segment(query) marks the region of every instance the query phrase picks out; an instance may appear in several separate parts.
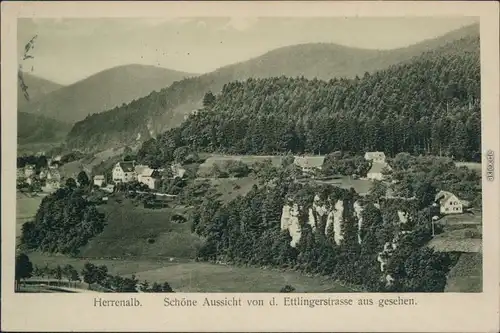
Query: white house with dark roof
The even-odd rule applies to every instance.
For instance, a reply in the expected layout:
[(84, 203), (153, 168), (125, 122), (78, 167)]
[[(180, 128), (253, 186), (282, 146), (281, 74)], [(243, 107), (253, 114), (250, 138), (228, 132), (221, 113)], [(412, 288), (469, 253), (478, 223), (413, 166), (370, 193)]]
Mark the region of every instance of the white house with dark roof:
[(95, 175), (93, 179), (93, 184), (99, 187), (103, 187), (104, 184), (105, 186), (105, 176), (103, 175)]
[(376, 151), (377, 152), (366, 152), (364, 156), (365, 159), (368, 160), (375, 162), (381, 163), (385, 163), (386, 161), (386, 157), (384, 152), (380, 152)]
[(459, 214), (463, 213), (464, 208), (468, 203), (461, 200), (455, 195), (453, 193), (446, 191), (441, 191), (436, 195), (435, 200), (440, 206), (440, 214)]
[(301, 168), (302, 172), (306, 174), (308, 173), (312, 173), (316, 170), (321, 170), (325, 159), (325, 156), (296, 156), (294, 157), (294, 161), (293, 163), (300, 168)]
[(138, 174), (138, 176), (137, 180), (141, 183), (145, 184), (146, 185), (151, 189), (155, 189), (158, 187), (161, 177), (160, 172), (157, 170), (152, 169), (148, 167), (141, 169), (141, 173)]
[(112, 171), (112, 178), (114, 182), (123, 183), (131, 182), (137, 179), (137, 174), (135, 171), (135, 162), (133, 161), (121, 161), (123, 162), (118, 162), (115, 166)]

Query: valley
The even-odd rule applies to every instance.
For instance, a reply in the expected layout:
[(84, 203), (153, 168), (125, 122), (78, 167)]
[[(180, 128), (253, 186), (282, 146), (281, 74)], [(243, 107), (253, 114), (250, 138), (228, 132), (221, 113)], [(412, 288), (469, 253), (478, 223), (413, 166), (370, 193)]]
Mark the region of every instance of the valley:
[(33, 267), (26, 277), (73, 281), (91, 289), (113, 292), (482, 292), (482, 236), (481, 117), (479, 25), (473, 25), (407, 47), (385, 50), (360, 49), (329, 43), (307, 43), (278, 48), (261, 56), (200, 75), (143, 65), (116, 66), (65, 87), (29, 76), (34, 97), (18, 106), (18, 135), (16, 233), (20, 264)]

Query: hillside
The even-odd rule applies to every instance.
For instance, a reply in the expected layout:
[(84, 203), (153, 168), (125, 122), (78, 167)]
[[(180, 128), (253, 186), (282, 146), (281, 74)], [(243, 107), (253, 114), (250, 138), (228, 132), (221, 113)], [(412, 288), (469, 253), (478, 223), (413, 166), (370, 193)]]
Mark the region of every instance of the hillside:
[(28, 73), (22, 73), (23, 82), (27, 87), (27, 91), (29, 95), (29, 102), (26, 98), (24, 94), (21, 89), (20, 80), (18, 76), (18, 98), (17, 96), (18, 104), (18, 109), (22, 108), (34, 100), (36, 100), (50, 93), (59, 89), (63, 86), (53, 82), (33, 75)]
[(448, 44), (433, 51), (427, 52), (409, 62), (353, 80), (337, 79), (326, 81), (282, 77), (263, 79), (252, 79), (242, 82), (232, 82), (224, 86), (222, 93), (216, 96), (212, 104), (189, 118), (179, 127), (172, 129), (145, 143), (138, 152), (138, 158), (147, 163), (162, 165), (171, 161), (177, 148), (184, 147), (210, 153), (271, 155), (290, 151), (299, 154), (325, 154), (341, 150), (362, 153), (366, 151), (383, 151), (390, 156), (404, 152), (454, 156), (456, 160), (476, 160), (480, 150), (480, 79), (479, 38), (468, 37)]
[(18, 144), (22, 145), (29, 144), (52, 143), (63, 142), (67, 134), (71, 128), (71, 125), (48, 118), (43, 116), (31, 114), (23, 112), (17, 112), (18, 120), (18, 133), (17, 131)]
[(98, 113), (129, 102), (147, 95), (152, 91), (164, 88), (179, 80), (192, 75), (187, 73), (151, 66), (137, 65), (126, 65), (113, 68), (100, 72), (82, 80), (34, 100), (20, 109), (20, 111), (42, 115), (65, 122), (73, 123), (81, 120), (94, 113)]
[[(383, 51), (358, 49), (332, 44), (307, 44), (291, 46), (275, 50), (255, 59), (221, 68), (211, 73), (180, 81), (167, 88), (149, 95), (125, 106), (116, 108), (88, 118), (74, 126), (68, 137), (68, 144), (73, 147), (92, 149), (98, 149), (122, 145), (144, 140), (168, 129), (179, 125), (192, 110), (201, 107), (201, 101), (206, 91), (220, 92), (225, 83), (244, 80), (250, 77), (263, 78), (282, 76), (292, 77), (301, 76), (311, 79), (315, 78), (327, 80), (336, 77), (348, 77), (363, 76), (365, 72), (372, 72), (387, 68), (391, 65), (407, 61), (425, 52), (466, 36), (479, 36), (478, 24), (449, 33), (439, 38), (427, 41), (405, 48)], [(104, 133), (100, 125), (104, 123), (111, 124)]]

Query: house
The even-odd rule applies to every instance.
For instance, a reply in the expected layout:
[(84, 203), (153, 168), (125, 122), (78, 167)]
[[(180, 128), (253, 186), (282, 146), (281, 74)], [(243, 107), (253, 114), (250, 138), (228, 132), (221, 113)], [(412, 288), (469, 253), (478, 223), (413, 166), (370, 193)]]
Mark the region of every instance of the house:
[(25, 177), (25, 172), (24, 168), (17, 168), (17, 179), (24, 179)]
[(61, 176), (58, 170), (59, 169), (52, 168), (48, 170), (46, 174), (46, 179), (48, 180), (61, 181)]
[(156, 189), (158, 186), (161, 176), (158, 170), (155, 170), (148, 167), (149, 168), (143, 169), (139, 175), (138, 173), (138, 181), (146, 185), (151, 189)]
[(115, 185), (110, 184), (106, 185), (106, 186), (102, 188), (102, 190), (109, 193), (113, 193), (114, 191), (114, 186)]
[(435, 200), (439, 204), (440, 208), (440, 214), (459, 214), (463, 213), (464, 207), (465, 202), (459, 199), (457, 196), (450, 192), (446, 191), (441, 191), (436, 195)]
[(46, 169), (42, 169), (39, 174), (38, 177), (41, 180), (46, 179), (48, 172)]
[(26, 165), (24, 169), (24, 174), (26, 178), (29, 178), (35, 174), (35, 166), (33, 165)]
[(364, 156), (365, 159), (373, 161), (373, 162), (384, 163), (386, 162), (386, 157), (384, 152), (366, 152)]
[(113, 169), (112, 174), (113, 181), (118, 183), (122, 182), (123, 183), (131, 182), (135, 180), (137, 180), (137, 175), (135, 171), (135, 162), (133, 161), (126, 161), (128, 162), (122, 161), (124, 162), (118, 162)]
[(304, 174), (310, 174), (314, 172), (316, 170), (321, 170), (324, 162), (325, 157), (323, 156), (295, 156), (294, 159), (294, 164), (300, 168)]
[(177, 163), (171, 165), (171, 169), (173, 176), (171, 177), (176, 178), (183, 178), (186, 172), (186, 171), (182, 166), (181, 164)]
[(367, 174), (367, 178), (371, 180), (383, 180), (384, 178), (383, 169), (391, 170), (393, 169), (386, 163), (384, 162), (376, 162), (374, 161), (370, 169)]
[(103, 175), (95, 175), (93, 179), (93, 184), (99, 187), (103, 187), (105, 184), (105, 176)]
[(50, 179), (52, 180), (47, 180), (45, 186), (41, 189), (45, 192), (52, 192), (60, 188), (61, 186), (60, 180), (58, 179)]

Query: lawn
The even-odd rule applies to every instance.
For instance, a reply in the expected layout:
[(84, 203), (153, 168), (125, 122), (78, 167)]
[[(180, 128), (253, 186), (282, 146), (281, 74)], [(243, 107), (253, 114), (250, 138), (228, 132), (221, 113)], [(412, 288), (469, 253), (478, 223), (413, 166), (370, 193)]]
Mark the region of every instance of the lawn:
[(322, 277), (308, 277), (297, 272), (287, 271), (269, 270), (250, 267), (238, 267), (196, 262), (173, 264), (166, 267), (135, 273), (140, 280), (155, 281), (167, 281), (175, 291), (182, 292), (279, 292), (280, 289), (287, 284), (293, 286), (297, 292), (354, 292), (350, 288), (343, 286), (336, 282)]
[(228, 202), (236, 197), (236, 196), (241, 195), (243, 196), (251, 190), (253, 186), (258, 184), (258, 179), (252, 176), (248, 177), (238, 178), (199, 178), (195, 181), (200, 182), (206, 181), (210, 183), (214, 188), (222, 195), (218, 198), (224, 202)]
[(448, 279), (445, 291), (448, 292), (482, 292), (482, 253), (462, 253), (457, 263), (451, 270), (448, 275)]
[(337, 179), (327, 180), (312, 180), (319, 184), (327, 184), (346, 189), (354, 188), (358, 194), (367, 194), (373, 185), (373, 182), (367, 179), (354, 179), (348, 176), (343, 176)]
[(106, 216), (107, 224), (102, 233), (93, 238), (81, 251), (81, 255), (87, 257), (112, 257), (125, 258), (129, 257), (154, 258), (167, 258), (171, 257), (182, 258), (193, 258), (202, 241), (198, 236), (191, 233), (189, 221), (181, 224), (171, 222), (170, 219), (175, 211), (171, 209), (160, 209), (156, 210), (143, 208), (142, 205), (135, 206), (130, 200), (124, 199), (121, 203), (111, 199), (108, 203), (99, 208)]

